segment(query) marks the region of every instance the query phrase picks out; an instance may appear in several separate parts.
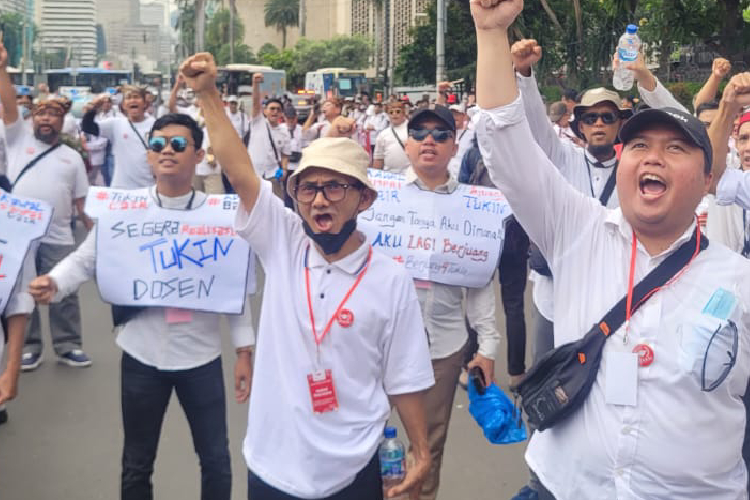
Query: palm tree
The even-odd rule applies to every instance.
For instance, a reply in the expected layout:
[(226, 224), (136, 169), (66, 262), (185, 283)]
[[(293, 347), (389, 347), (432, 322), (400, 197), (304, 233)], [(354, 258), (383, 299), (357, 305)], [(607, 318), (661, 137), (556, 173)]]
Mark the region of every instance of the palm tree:
[(205, 0), (195, 0), (194, 5), (195, 18), (194, 19), (195, 27), (194, 50), (195, 54), (204, 50), (205, 38)]
[(300, 10), (299, 0), (266, 0), (264, 11), (264, 21), (266, 27), (275, 26), (277, 30), (282, 32), (282, 49), (286, 48), (286, 31), (288, 27), (295, 27), (299, 25), (299, 8)]
[(307, 0), (299, 0), (300, 9), (299, 12), (299, 17), (300, 37), (305, 38), (306, 36), (307, 12)]

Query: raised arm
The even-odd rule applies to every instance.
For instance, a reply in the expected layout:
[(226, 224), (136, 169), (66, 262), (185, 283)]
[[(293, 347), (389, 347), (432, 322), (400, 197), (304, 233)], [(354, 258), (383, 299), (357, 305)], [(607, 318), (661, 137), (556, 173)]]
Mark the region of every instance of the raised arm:
[(252, 119), (259, 115), (262, 111), (261, 106), (261, 96), (260, 85), (263, 81), (263, 75), (259, 73), (255, 73), (252, 77), (252, 86), (253, 90), (252, 97)]
[(230, 120), (225, 112), (220, 93), (216, 87), (217, 68), (213, 56), (208, 53), (199, 53), (188, 58), (182, 65), (180, 70), (186, 82), (199, 96), (207, 129), (217, 162), (222, 166), (222, 170), (227, 176), (247, 211), (251, 213), (257, 199), (260, 188), (260, 180), (256, 174), (247, 150), (234, 129)]
[(731, 69), (731, 63), (725, 59), (720, 57), (713, 60), (712, 71), (703, 87), (696, 93), (693, 99), (693, 106), (695, 110), (702, 104), (714, 100), (722, 80), (728, 75)]
[(743, 106), (750, 104), (750, 73), (743, 73), (733, 76), (725, 88), (719, 106), (718, 113), (708, 130), (713, 152), (712, 180), (709, 192), (716, 194), (718, 184), (725, 172), (729, 138), (731, 134), (735, 118), (740, 112)]
[(177, 102), (178, 94), (179, 90), (184, 82), (184, 80), (181, 74), (178, 74), (170, 94), (168, 105), (169, 113), (177, 113)]
[[(639, 92), (645, 103), (652, 108), (658, 108), (671, 107), (689, 113), (686, 107), (679, 102), (659, 81), (648, 68), (645, 63), (645, 58), (642, 52), (640, 52), (635, 62), (626, 63), (625, 67), (633, 71), (634, 77), (637, 82)], [(613, 62), (615, 68), (619, 62), (619, 58), (615, 56)]]
[[(7, 70), (9, 58), (8, 53), (3, 44), (0, 38), (0, 102), (3, 111), (2, 115), (3, 121), (6, 125), (14, 124), (18, 119), (18, 111), (16, 103), (16, 93)], [(0, 30), (0, 37), (2, 33)]]

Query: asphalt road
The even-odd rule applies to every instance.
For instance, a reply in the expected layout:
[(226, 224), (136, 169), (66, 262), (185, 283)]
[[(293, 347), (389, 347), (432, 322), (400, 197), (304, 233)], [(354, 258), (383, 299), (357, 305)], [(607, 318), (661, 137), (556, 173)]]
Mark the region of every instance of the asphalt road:
[[(44, 362), (35, 372), (21, 374), (20, 396), (8, 406), (9, 422), (0, 427), (0, 500), (111, 500), (119, 498), (119, 482), (122, 435), (120, 418), (119, 381), (120, 350), (114, 343), (109, 309), (100, 299), (94, 283), (87, 283), (80, 291), (83, 318), (84, 348), (93, 360), (93, 365), (82, 370), (57, 363), (51, 348), (45, 319), (45, 343)], [(527, 472), (523, 458), (524, 444), (497, 446), (487, 442), (469, 413), (466, 393), (459, 388), (456, 395), (441, 477), (440, 500), (469, 499), (475, 500), (508, 499), (526, 482)], [(154, 474), (155, 499), (163, 500), (200, 498), (199, 468), (186, 420), (177, 401), (173, 396), (164, 423)], [(232, 399), (227, 401), (233, 472), (233, 500), (247, 499), (246, 469), (241, 452), (247, 418), (247, 405), (237, 405)], [(232, 369), (233, 349), (224, 323), (224, 366), (227, 395), (233, 395)], [(505, 369), (505, 344), (503, 340), (496, 368), (498, 379), (507, 390), (507, 377)], [(504, 336), (504, 318), (498, 301), (498, 323)], [(258, 304), (253, 307), (257, 323)], [(527, 289), (527, 319), (530, 299)]]

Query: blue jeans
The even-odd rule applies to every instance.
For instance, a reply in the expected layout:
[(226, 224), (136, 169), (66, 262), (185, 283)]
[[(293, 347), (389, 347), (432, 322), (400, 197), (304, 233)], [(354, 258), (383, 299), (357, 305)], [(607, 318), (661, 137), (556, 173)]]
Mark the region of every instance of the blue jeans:
[(201, 473), (201, 500), (229, 500), (231, 492), (231, 470), (228, 443), (225, 398), (221, 358), (193, 369), (166, 371), (143, 364), (123, 351), (121, 366), (121, 389), (124, 442), (122, 459), (121, 500), (153, 500), (153, 492), (151, 480), (162, 423), (173, 388), (188, 420), (195, 449), (200, 461)]

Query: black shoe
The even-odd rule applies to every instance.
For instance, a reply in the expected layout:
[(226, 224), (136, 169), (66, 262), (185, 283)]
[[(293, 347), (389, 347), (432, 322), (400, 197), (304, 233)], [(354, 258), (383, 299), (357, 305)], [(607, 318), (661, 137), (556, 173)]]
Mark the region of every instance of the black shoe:
[(7, 410), (3, 409), (1, 410), (0, 411), (0, 425), (1, 425), (7, 422), (8, 418), (8, 415)]

